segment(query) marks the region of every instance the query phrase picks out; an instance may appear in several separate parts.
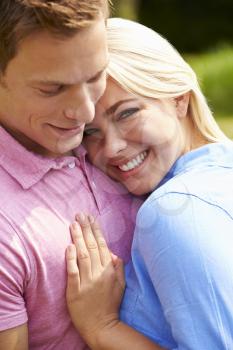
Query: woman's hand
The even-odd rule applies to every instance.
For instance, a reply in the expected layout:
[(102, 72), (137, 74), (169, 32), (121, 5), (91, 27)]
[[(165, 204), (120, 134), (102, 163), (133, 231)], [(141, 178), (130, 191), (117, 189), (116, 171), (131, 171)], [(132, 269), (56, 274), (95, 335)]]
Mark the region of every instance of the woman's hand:
[(67, 248), (66, 255), (68, 279), (66, 295), (68, 308), (73, 323), (84, 339), (89, 345), (96, 344), (100, 333), (119, 322), (118, 312), (125, 286), (123, 262), (118, 258), (110, 253), (99, 226), (93, 217), (79, 214), (70, 229), (73, 242), (74, 243)]

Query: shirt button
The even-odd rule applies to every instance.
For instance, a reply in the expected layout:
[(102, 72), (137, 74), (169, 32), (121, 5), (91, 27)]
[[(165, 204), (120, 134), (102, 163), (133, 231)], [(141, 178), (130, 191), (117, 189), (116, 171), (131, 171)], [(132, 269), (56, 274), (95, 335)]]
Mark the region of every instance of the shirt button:
[(75, 162), (72, 162), (68, 164), (68, 166), (70, 169), (74, 169), (76, 165)]

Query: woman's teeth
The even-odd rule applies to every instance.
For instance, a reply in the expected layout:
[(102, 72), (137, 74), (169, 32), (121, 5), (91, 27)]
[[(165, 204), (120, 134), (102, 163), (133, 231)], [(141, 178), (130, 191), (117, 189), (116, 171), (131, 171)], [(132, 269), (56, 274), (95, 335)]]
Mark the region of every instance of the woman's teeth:
[(147, 152), (145, 151), (143, 152), (136, 157), (130, 161), (123, 165), (119, 166), (119, 169), (126, 172), (127, 171), (131, 170), (137, 167), (143, 162), (147, 155)]

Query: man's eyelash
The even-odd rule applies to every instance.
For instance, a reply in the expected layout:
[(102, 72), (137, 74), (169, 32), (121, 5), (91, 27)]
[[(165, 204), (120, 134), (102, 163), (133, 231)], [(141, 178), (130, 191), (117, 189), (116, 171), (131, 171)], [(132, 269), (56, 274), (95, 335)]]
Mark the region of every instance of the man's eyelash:
[(88, 83), (89, 84), (95, 83), (96, 82), (101, 78), (104, 73), (104, 71), (101, 72), (97, 75), (89, 80)]
[(50, 96), (48, 95), (54, 95), (60, 92), (64, 89), (64, 86), (60, 85), (62, 86), (58, 86), (57, 88), (53, 90), (39, 89), (39, 90), (42, 94)]

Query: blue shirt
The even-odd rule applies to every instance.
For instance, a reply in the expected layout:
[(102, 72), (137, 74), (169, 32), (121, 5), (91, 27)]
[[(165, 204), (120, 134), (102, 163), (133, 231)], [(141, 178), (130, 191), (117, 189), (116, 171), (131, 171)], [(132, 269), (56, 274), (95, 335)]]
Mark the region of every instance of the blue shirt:
[(138, 212), (137, 222), (132, 249), (132, 262), (128, 264), (126, 271), (127, 286), (121, 310), (121, 316), (122, 320), (149, 337), (156, 343), (169, 349), (190, 350), (233, 350), (233, 143), (229, 142), (225, 144), (216, 143), (207, 145), (192, 151), (179, 158), (160, 185), (149, 197)]

